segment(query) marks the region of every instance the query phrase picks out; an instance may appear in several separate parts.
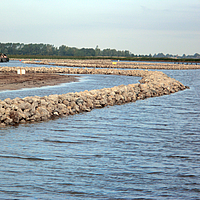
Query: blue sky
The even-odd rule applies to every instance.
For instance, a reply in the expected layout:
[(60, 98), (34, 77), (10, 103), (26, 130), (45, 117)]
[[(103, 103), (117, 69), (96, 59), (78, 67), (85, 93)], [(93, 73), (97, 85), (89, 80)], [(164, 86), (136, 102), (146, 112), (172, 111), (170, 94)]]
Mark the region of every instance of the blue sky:
[(40, 43), (52, 44), (56, 46), (64, 45), (72, 47), (84, 48), (95, 48), (97, 44), (101, 49), (110, 48), (121, 50), (128, 50), (135, 54), (152, 54), (161, 52), (166, 53), (183, 55), (183, 53), (188, 54), (200, 53), (200, 0), (108, 0), (75, 0), (71, 1), (65, 0), (8, 0), (6, 1), (0, 0), (2, 7), (0, 14), (1, 20), (0, 32), (1, 38), (0, 42)]

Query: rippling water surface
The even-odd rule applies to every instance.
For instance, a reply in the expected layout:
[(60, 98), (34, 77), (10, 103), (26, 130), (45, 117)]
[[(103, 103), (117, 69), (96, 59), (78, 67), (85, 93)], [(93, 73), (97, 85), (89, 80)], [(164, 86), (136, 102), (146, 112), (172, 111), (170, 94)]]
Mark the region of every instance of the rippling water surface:
[[(171, 95), (147, 99), (118, 106), (108, 107), (101, 109), (95, 109), (90, 112), (62, 118), (41, 123), (25, 124), (14, 127), (8, 127), (0, 130), (0, 199), (200, 199), (200, 127), (200, 70), (176, 71), (163, 71), (170, 76), (180, 81), (184, 84), (190, 86), (190, 90), (185, 90)], [(108, 87), (116, 85), (134, 83), (138, 81), (138, 77), (94, 75), (82, 75), (79, 83), (65, 84), (59, 87), (27, 90), (0, 92), (0, 99), (21, 95), (21, 97), (33, 94), (47, 92), (43, 96), (54, 90), (63, 93)]]

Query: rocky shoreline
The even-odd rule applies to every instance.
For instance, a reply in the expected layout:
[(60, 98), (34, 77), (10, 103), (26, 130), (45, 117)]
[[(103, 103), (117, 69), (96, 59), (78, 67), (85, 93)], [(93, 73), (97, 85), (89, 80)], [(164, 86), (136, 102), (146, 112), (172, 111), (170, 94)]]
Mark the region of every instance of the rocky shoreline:
[[(0, 126), (4, 127), (8, 125), (14, 125), (22, 123), (45, 121), (56, 117), (72, 115), (84, 112), (88, 112), (95, 108), (102, 108), (108, 106), (119, 105), (130, 102), (133, 102), (147, 98), (167, 95), (189, 88), (178, 81), (161, 72), (156, 71), (138, 70), (128, 70), (106, 69), (71, 68), (59, 68), (53, 67), (49, 68), (43, 67), (25, 67), (26, 73), (54, 73), (77, 74), (109, 74), (131, 76), (137, 76), (142, 77), (140, 83), (116, 86), (112, 88), (106, 88), (98, 90), (87, 91), (63, 94), (61, 95), (52, 95), (41, 97), (36, 96), (32, 97), (18, 98), (12, 99), (8, 98), (4, 100), (0, 100)], [(2, 73), (14, 72), (19, 68), (15, 67), (1, 67), (0, 71)]]

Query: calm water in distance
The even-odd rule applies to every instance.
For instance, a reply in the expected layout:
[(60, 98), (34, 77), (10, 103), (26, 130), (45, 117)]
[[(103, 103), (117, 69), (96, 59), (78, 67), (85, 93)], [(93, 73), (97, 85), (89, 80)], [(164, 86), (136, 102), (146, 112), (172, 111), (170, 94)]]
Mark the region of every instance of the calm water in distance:
[[(200, 90), (200, 70), (162, 70), (168, 75), (180, 81), (185, 85), (190, 86), (190, 89), (166, 96), (151, 98), (118, 106), (108, 107), (101, 109), (95, 109), (90, 112), (61, 118), (40, 123), (25, 124), (14, 127), (0, 128), (0, 199), (145, 199), (200, 199)], [(36, 89), (0, 92), (0, 99), (39, 95), (44, 96), (53, 93), (63, 93), (110, 87), (123, 84), (136, 83), (140, 78), (136, 77), (96, 75), (81, 75), (80, 82), (64, 84), (56, 87), (47, 87)]]

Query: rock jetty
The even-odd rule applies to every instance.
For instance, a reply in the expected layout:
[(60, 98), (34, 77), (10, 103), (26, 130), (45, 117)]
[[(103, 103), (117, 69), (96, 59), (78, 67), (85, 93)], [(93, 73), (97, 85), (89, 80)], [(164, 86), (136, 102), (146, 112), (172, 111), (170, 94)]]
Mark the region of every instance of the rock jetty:
[[(119, 105), (130, 102), (134, 102), (137, 100), (141, 100), (146, 98), (162, 96), (163, 95), (167, 95), (189, 88), (178, 81), (169, 77), (162, 72), (142, 70), (128, 70), (106, 69), (71, 68), (59, 68), (53, 67), (49, 68), (43, 67), (25, 67), (26, 73), (54, 73), (77, 74), (109, 74), (131, 76), (137, 76), (142, 77), (139, 83), (116, 86), (112, 88), (103, 88), (103, 89), (70, 93), (59, 95), (52, 95), (41, 97), (36, 96), (20, 98), (0, 100), (0, 126), (3, 127), (9, 125), (14, 125), (22, 123), (44, 121), (62, 116), (74, 115), (83, 112), (89, 112), (95, 108), (102, 108), (108, 106)], [(0, 72), (8, 72), (15, 73), (19, 67), (1, 67)]]
[(76, 59), (40, 59), (30, 60), (26, 59), (22, 61), (24, 62), (22, 63), (31, 64), (47, 65), (58, 66), (78, 67), (97, 68), (109, 68), (114, 69), (112, 68), (119, 69), (154, 69), (179, 70), (200, 69), (200, 64), (191, 62), (190, 63), (186, 62), (180, 62), (172, 63), (174, 62), (169, 63), (165, 62), (161, 63), (155, 62), (133, 62), (117, 61), (113, 61), (109, 59), (88, 59), (84, 60)]

